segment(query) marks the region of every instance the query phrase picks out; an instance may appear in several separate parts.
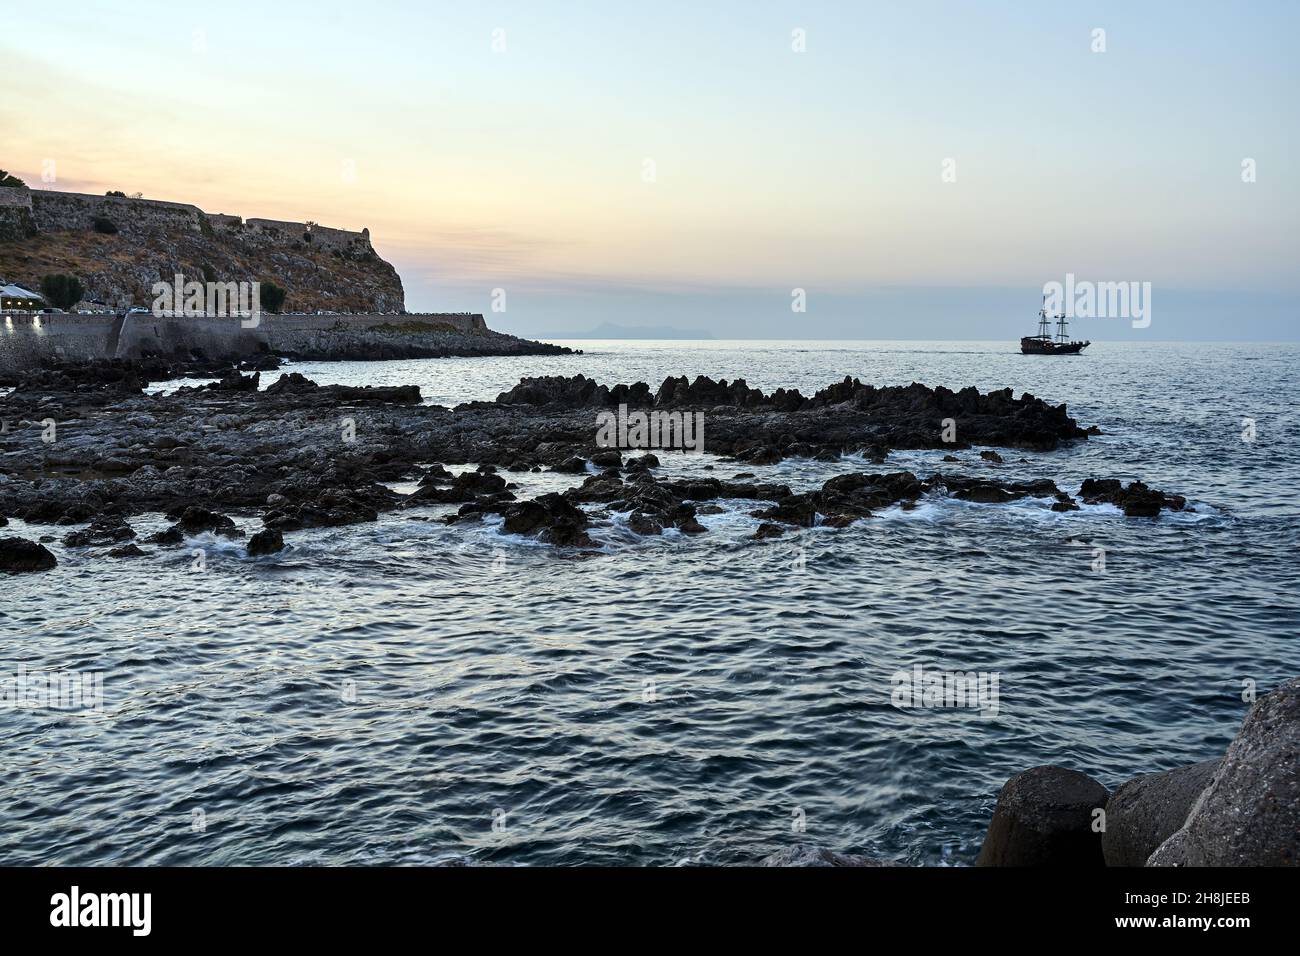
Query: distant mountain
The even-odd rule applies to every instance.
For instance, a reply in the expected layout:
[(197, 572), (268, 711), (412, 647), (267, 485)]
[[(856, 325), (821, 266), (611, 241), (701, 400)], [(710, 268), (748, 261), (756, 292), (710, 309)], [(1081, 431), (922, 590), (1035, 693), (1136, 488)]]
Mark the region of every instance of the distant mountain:
[(691, 340), (712, 339), (713, 335), (705, 331), (687, 330), (666, 326), (623, 326), (605, 322), (586, 332), (559, 332), (538, 336), (543, 339), (686, 339)]

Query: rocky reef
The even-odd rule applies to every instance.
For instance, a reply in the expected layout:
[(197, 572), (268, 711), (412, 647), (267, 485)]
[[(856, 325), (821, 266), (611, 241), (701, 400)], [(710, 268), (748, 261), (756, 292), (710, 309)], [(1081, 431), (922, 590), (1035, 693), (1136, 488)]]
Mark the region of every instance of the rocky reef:
[[(787, 389), (767, 395), (740, 382), (668, 379), (653, 394), (645, 383), (605, 387), (583, 377), (524, 380), (496, 400), (448, 408), (423, 404), (418, 387), (323, 387), (293, 372), (262, 388), (260, 368), (247, 374), (230, 365), (216, 382), (163, 395), (143, 394), (142, 384), (171, 369), (146, 363), (106, 362), (44, 370), (26, 375), (0, 403), (6, 431), (0, 438), (0, 513), (33, 524), (90, 525), (64, 542), (69, 547), (121, 547), (135, 537), (126, 520), (141, 513), (165, 513), (175, 525), (144, 544), (169, 546), (203, 530), (223, 533), (226, 512), (261, 516), (264, 530), (275, 534), (373, 520), (381, 513), (457, 504), (447, 523), (499, 519), (505, 532), (535, 537), (560, 548), (592, 548), (592, 523), (620, 514), (639, 535), (707, 533), (699, 518), (721, 500), (749, 502), (762, 539), (801, 526), (845, 527), (886, 507), (910, 508), (925, 496), (944, 495), (990, 506), (1032, 497), (1051, 500), (1053, 510), (1076, 509), (1078, 499), (1114, 502), (1134, 517), (1181, 509), (1185, 499), (1131, 483), (1092, 478), (1073, 494), (1048, 479), (1020, 480), (873, 469), (838, 475), (802, 493), (742, 471), (726, 479), (666, 476), (654, 451), (629, 452), (600, 446), (594, 411), (618, 404), (697, 412), (708, 417), (703, 452), (751, 467), (800, 456), (836, 460), (847, 454), (882, 463), (892, 448), (958, 448), (976, 443), (1042, 449), (1085, 439), (1095, 430), (1078, 426), (1065, 409), (1029, 395), (911, 386), (878, 389), (848, 378), (807, 398)], [(508, 474), (546, 470), (575, 476), (568, 489), (520, 501)], [(283, 541), (269, 534), (257, 539), (259, 553), (276, 553)], [(398, 494), (390, 484), (417, 481), (414, 493)], [(444, 465), (476, 466), (456, 476)]]

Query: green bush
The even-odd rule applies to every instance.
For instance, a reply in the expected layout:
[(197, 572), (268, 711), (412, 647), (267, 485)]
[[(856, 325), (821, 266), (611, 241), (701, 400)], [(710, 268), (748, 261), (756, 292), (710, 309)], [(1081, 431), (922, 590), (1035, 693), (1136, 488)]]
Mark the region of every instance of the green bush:
[(274, 314), (281, 311), (288, 293), (285, 289), (270, 281), (263, 281), (260, 287), (260, 300), (263, 310)]
[(23, 187), (27, 184), (23, 181), (4, 170), (0, 170), (0, 187)]
[(54, 307), (66, 310), (69, 309), (82, 299), (85, 293), (83, 286), (79, 279), (73, 276), (65, 274), (51, 274), (45, 276), (41, 281), (41, 293)]
[(119, 190), (111, 190), (106, 192), (106, 197), (111, 197), (126, 198), (126, 192)]

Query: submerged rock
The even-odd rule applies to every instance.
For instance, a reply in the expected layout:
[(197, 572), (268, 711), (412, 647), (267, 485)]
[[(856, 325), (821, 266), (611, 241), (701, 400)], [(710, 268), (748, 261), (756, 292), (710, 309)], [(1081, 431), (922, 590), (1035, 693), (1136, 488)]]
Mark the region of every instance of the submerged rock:
[(977, 860), (976, 866), (1072, 866), (1091, 867), (1104, 865), (1101, 836), (1094, 828), (1097, 812), (1106, 806), (1109, 795), (1105, 787), (1083, 773), (1054, 766), (1039, 766), (1011, 777), (1000, 791), (995, 810)]
[(760, 861), (759, 866), (764, 867), (889, 867), (897, 864), (863, 855), (839, 853), (823, 847), (807, 846), (798, 846), (785, 849), (771, 854)]

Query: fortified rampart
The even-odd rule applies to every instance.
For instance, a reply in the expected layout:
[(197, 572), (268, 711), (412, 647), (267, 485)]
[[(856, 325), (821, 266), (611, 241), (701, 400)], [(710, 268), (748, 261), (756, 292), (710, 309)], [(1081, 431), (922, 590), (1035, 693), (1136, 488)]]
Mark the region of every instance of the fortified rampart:
[(29, 208), (36, 229), (43, 232), (94, 230), (96, 220), (106, 220), (119, 231), (131, 235), (165, 232), (177, 232), (210, 235), (217, 232), (253, 242), (290, 247), (300, 243), (308, 243), (325, 251), (337, 251), (355, 258), (373, 252), (368, 228), (359, 232), (298, 222), (253, 218), (247, 220), (235, 215), (206, 213), (194, 205), (159, 200), (4, 187), (0, 192), (0, 207)]
[(31, 190), (24, 187), (0, 187), (0, 242), (27, 239), (36, 233), (36, 226), (32, 212)]
[(247, 329), (238, 317), (193, 316), (157, 317), (151, 314), (99, 315), (17, 313), (0, 316), (0, 379), (52, 362), (113, 358), (134, 359), (152, 355), (184, 360), (199, 356), (211, 359), (244, 358), (262, 351), (310, 357), (352, 356), (381, 358), (386, 350), (399, 353), (404, 345), (412, 353), (468, 354), (481, 344), (487, 355), (489, 342), (498, 351), (505, 342), (522, 341), (490, 331), (481, 314), (449, 313), (390, 315), (262, 315), (255, 326)]
[(32, 209), (37, 230), (44, 232), (67, 230), (93, 230), (97, 219), (108, 220), (118, 230), (127, 234), (175, 231), (201, 233), (205, 217), (197, 206), (163, 201), (40, 190), (30, 190)]

